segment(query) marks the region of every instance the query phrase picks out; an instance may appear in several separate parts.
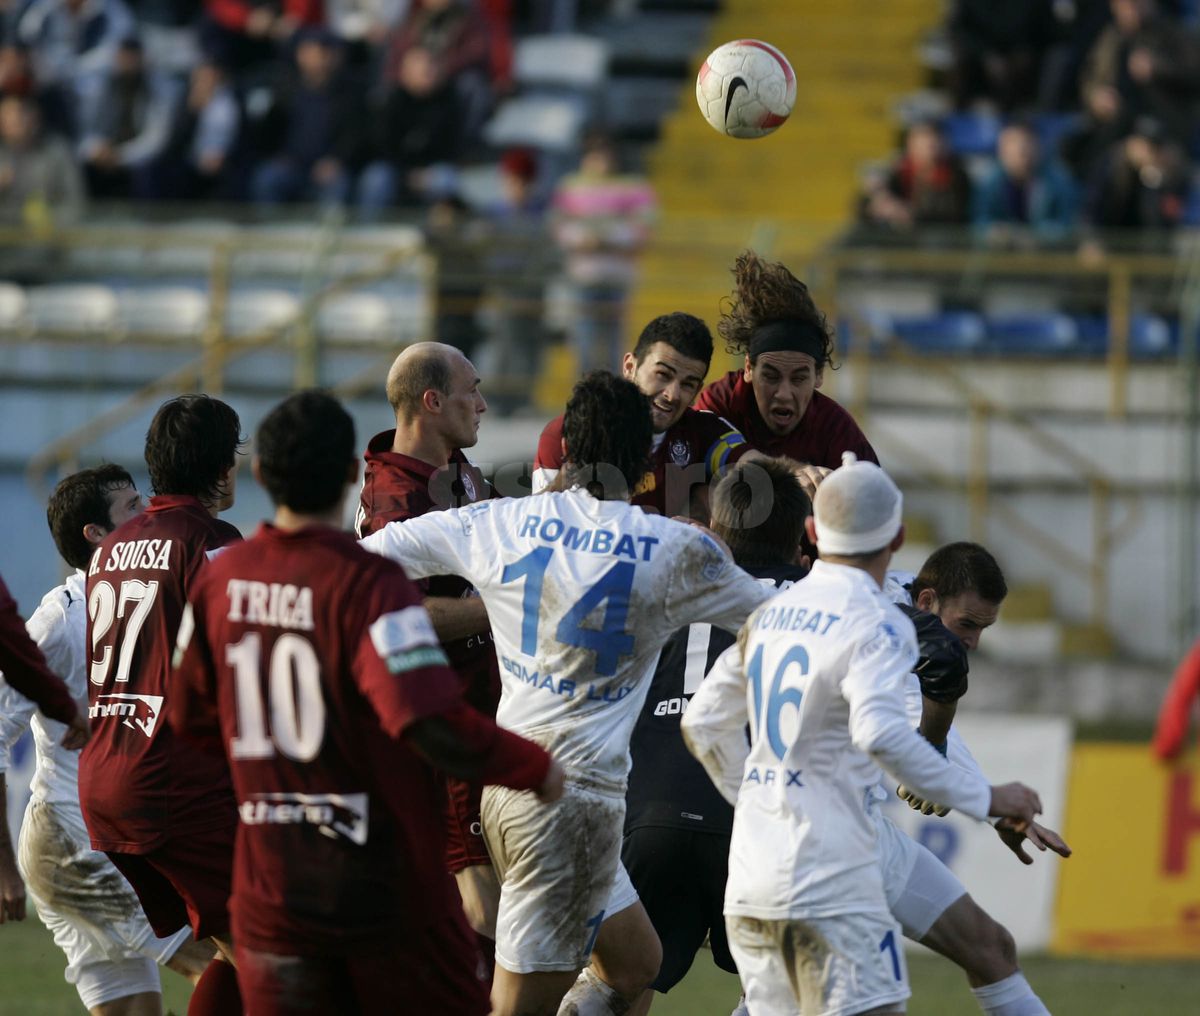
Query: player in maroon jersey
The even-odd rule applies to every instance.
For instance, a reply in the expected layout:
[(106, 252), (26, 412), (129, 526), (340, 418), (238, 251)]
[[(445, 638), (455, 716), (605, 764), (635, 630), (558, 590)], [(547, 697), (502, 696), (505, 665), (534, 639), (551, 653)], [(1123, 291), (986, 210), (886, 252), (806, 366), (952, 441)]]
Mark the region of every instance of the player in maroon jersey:
[(700, 395), (695, 406), (723, 415), (739, 428), (750, 446), (771, 456), (785, 456), (826, 471), (839, 467), (843, 451), (853, 451), (860, 461), (879, 462), (872, 447), (847, 410), (819, 392), (833, 348), (824, 315), (817, 309), (807, 287), (781, 264), (765, 262), (750, 250), (739, 255), (734, 264), (734, 291), (717, 327), (730, 353), (745, 356), (743, 367), (710, 384)]
[[(79, 763), (80, 803), (94, 849), (105, 851), (136, 891), (152, 928), (162, 938), (189, 922), (197, 939), (212, 937), (228, 946), (227, 904), (232, 871), (232, 845), (237, 816), (225, 762), (174, 736), (164, 717), (175, 690), (171, 675), (172, 650), (189, 592), (211, 552), (241, 538), (236, 528), (215, 517), (234, 503), (237, 452), (242, 442), (239, 418), (229, 405), (203, 395), (184, 395), (162, 404), (147, 432), (145, 455), (154, 494), (145, 511), (107, 536), (92, 557), (87, 576), (90, 716), (94, 734)], [(204, 972), (189, 1005), (189, 1016), (240, 1012), (235, 978), (228, 963), (215, 961)]]
[[(678, 312), (659, 316), (646, 324), (633, 351), (624, 355), (621, 372), (650, 399), (654, 435), (650, 470), (631, 503), (670, 516), (690, 515), (703, 521), (707, 518), (707, 485), (747, 448), (746, 440), (735, 426), (718, 414), (690, 408), (701, 388), (712, 358), (713, 340), (706, 323), (689, 314)], [(534, 492), (547, 488), (553, 481), (563, 462), (562, 415), (544, 427), (535, 457)]]
[[(396, 428), (377, 435), (369, 441), (355, 529), (362, 538), (391, 522), (410, 519), (435, 510), (461, 506), (491, 496), (490, 486), (462, 452), (476, 443), (480, 417), (487, 407), (474, 366), (460, 351), (448, 345), (429, 342), (411, 345), (395, 359), (387, 378), (386, 393), (395, 415)], [(438, 576), (418, 583), (426, 598), (424, 603), (451, 664), (463, 682), (466, 701), (485, 715), (494, 717), (500, 694), (500, 679), (486, 610), (470, 584), (459, 576)], [(446, 867), (456, 877), (468, 921), (482, 940), (480, 946), (491, 966), (499, 888), (483, 839), (480, 815), (481, 786), (450, 777), (447, 781)]]
[(480, 782), (494, 782), (550, 800), (562, 793), (562, 772), (541, 748), (504, 730), (463, 702), (461, 684), (449, 666), (416, 588), (398, 566), (360, 548), (353, 536), (338, 530), (346, 495), (356, 478), (354, 422), (330, 395), (310, 390), (291, 396), (269, 414), (257, 433), (254, 472), (277, 506), (274, 522), (212, 562), (198, 580), (180, 636), (179, 693), (172, 701), (171, 722), (183, 735), (219, 740), (228, 757), (240, 813), (231, 909), (239, 975), (248, 1010), (259, 1016), (306, 1012), (381, 1012), (481, 1016), (490, 1010), (476, 950), (444, 863), (440, 788), (431, 764)]
[(63, 747), (74, 750), (83, 747), (89, 736), (89, 726), (62, 680), (49, 669), (42, 654), (28, 633), (13, 598), (0, 576), (0, 672), (11, 687), (34, 702), (46, 717), (68, 724), (68, 728), (61, 743)]

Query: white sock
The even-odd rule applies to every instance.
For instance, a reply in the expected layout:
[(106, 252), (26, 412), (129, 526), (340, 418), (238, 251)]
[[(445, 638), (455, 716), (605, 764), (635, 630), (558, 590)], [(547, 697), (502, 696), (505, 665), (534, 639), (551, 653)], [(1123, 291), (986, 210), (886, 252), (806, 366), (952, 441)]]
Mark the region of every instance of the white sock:
[(1050, 1016), (1049, 1011), (1033, 991), (1023, 974), (1018, 972), (1000, 981), (971, 990), (982, 1010), (989, 1016)]
[(590, 967), (586, 967), (563, 999), (558, 1011), (558, 1016), (624, 1016), (631, 1007), (629, 1003), (594, 973)]

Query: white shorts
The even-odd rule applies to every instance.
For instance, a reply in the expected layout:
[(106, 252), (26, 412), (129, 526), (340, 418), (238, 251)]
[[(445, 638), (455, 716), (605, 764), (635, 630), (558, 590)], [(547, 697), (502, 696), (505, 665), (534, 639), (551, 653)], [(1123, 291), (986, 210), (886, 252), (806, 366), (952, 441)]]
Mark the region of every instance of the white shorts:
[(966, 893), (966, 889), (953, 873), (933, 853), (906, 834), (888, 819), (881, 816), (877, 819), (878, 845), (885, 892), (889, 909), (901, 926), (906, 937), (919, 942), (946, 909)]
[(168, 961), (193, 934), (186, 926), (168, 938), (158, 938), (149, 926), (134, 890), (103, 853), (93, 851), (78, 807), (31, 801), (25, 812), (18, 847), (18, 863), (32, 903), (68, 960), (64, 979), (75, 985), (85, 1006), (89, 1008), (131, 994), (161, 990), (157, 965)]
[(542, 805), (533, 794), (494, 786), (484, 787), (482, 802), (483, 831), (501, 886), (497, 923), (496, 962), (513, 973), (578, 970), (586, 965), (600, 925), (611, 906), (633, 890), (625, 874), (626, 891), (617, 881), (625, 806), (624, 799), (591, 791), (568, 780), (562, 799), (550, 805)]
[(851, 1016), (887, 1005), (904, 1012), (904, 1002), (910, 995), (904, 953), (895, 923), (885, 914), (854, 914), (799, 920), (767, 920), (737, 915), (726, 915), (726, 926), (730, 951), (736, 963), (751, 1016)]

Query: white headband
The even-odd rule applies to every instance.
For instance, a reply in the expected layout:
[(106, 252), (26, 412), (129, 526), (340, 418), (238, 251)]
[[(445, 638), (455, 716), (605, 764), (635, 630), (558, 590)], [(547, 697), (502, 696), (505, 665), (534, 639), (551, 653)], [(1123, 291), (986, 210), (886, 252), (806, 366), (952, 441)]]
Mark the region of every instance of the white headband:
[[(903, 500), (902, 494), (888, 475), (879, 467), (869, 462), (859, 462), (853, 452), (844, 452), (842, 467), (832, 473), (818, 488), (814, 504), (814, 522), (819, 553), (839, 556), (850, 556), (878, 551), (890, 544), (900, 530), (902, 522)], [(835, 489), (850, 484), (853, 490), (846, 492), (856, 494), (855, 486), (865, 493), (873, 486), (875, 494), (890, 494), (893, 499), (892, 511), (886, 520), (871, 530), (853, 533), (840, 531), (821, 519), (821, 491), (829, 484), (832, 488), (826, 492), (827, 498)]]

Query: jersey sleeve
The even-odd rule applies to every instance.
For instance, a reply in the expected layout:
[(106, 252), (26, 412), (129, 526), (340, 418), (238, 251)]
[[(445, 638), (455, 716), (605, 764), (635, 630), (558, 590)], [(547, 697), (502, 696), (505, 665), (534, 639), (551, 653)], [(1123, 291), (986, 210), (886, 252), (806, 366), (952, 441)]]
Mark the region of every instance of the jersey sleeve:
[(194, 587), (192, 598), (185, 607), (177, 634), (173, 660), (173, 688), (168, 700), (168, 719), (174, 731), (214, 753), (223, 750), (216, 692), (216, 667), (208, 640), (204, 619), (203, 582), (199, 580)]
[(464, 508), (432, 512), (411, 520), (390, 523), (359, 542), (365, 549), (400, 564), (410, 579), (421, 579), (436, 575), (459, 575), (480, 588), (493, 563), (492, 556), (482, 554), (477, 548), (476, 533), (480, 523), (479, 515), (489, 511), (493, 502), (478, 502)]
[(716, 417), (719, 422), (719, 432), (705, 453), (705, 464), (709, 477), (721, 476), (728, 467), (734, 463), (750, 449), (744, 436), (733, 424), (721, 417)]
[(710, 384), (701, 391), (694, 404), (694, 408), (714, 413), (720, 416), (729, 416), (734, 408), (731, 400), (732, 388), (727, 377), (722, 377)]
[(0, 578), (0, 669), (9, 686), (32, 700), (47, 717), (69, 724), (79, 710), (63, 681), (50, 670), (41, 652), (29, 634), (17, 611), (16, 604)]
[(1156, 756), (1165, 760), (1177, 756), (1183, 748), (1196, 700), (1200, 695), (1200, 640), (1198, 640), (1180, 663), (1176, 670), (1160, 709), (1153, 741), (1153, 749)]
[(761, 603), (772, 596), (776, 590), (759, 582), (735, 565), (727, 553), (709, 536), (697, 528), (671, 522), (688, 530), (676, 550), (678, 564), (672, 572), (663, 614), (673, 628), (706, 621), (727, 631), (737, 631), (751, 612)]
[(746, 730), (747, 718), (746, 681), (740, 644), (735, 643), (720, 656), (693, 696), (681, 720), (681, 731), (688, 748), (705, 769), (717, 789), (730, 804), (735, 805), (749, 751)]
[(555, 479), (563, 461), (562, 442), (562, 416), (548, 423), (541, 433), (536, 450), (532, 478), (532, 494), (538, 494), (545, 490)]
[(914, 634), (900, 628), (898, 620), (876, 618), (865, 622), (855, 634), (847, 672), (840, 685), (850, 709), (850, 733), (855, 746), (871, 755), (889, 774), (927, 800), (936, 801), (979, 819), (986, 818), (990, 802), (990, 787), (981, 776), (971, 776), (949, 763), (911, 726), (905, 710), (903, 688), (917, 657)]

